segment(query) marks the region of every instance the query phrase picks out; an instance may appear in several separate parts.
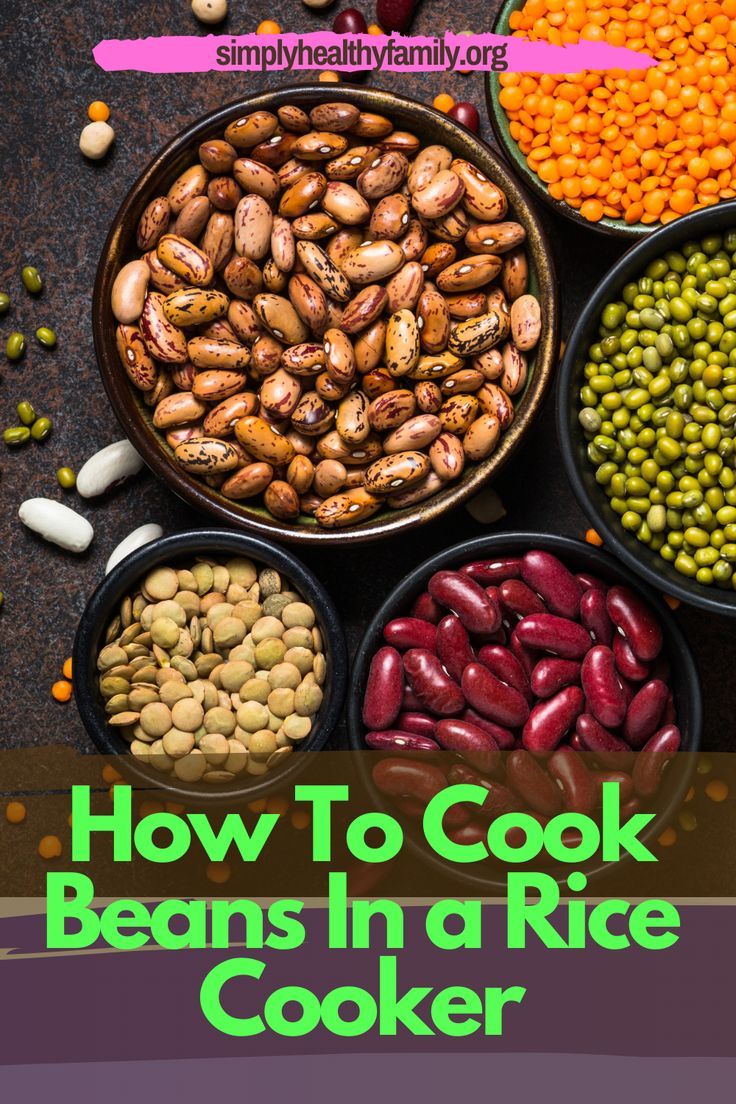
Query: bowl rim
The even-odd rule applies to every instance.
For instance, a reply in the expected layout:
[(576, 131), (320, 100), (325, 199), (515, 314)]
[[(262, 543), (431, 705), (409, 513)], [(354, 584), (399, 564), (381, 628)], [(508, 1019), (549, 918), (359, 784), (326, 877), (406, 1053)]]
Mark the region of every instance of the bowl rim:
[[(414, 568), (387, 596), (367, 626), (353, 659), (346, 713), (348, 740), (352, 751), (368, 753), (362, 734), (362, 690), (370, 660), (382, 636), (381, 631), (386, 622), (396, 615), (413, 592), (436, 570), (474, 558), (485, 558), (495, 552), (506, 555), (535, 546), (560, 556), (578, 556), (590, 561), (634, 590), (649, 603), (659, 616), (669, 651), (683, 667), (683, 696), (692, 715), (688, 734), (690, 755), (662, 809), (640, 836), (645, 843), (661, 832), (686, 792), (694, 769), (693, 759), (701, 744), (703, 717), (702, 693), (696, 664), (686, 637), (663, 599), (637, 578), (629, 578), (626, 569), (609, 554), (582, 541), (563, 535), (525, 530), (510, 530), (472, 538), (453, 545), (433, 555)], [(505, 877), (488, 876), (450, 862), (423, 846), (412, 832), (405, 835), (408, 845), (427, 862), (459, 881), (480, 888), (506, 888)], [(391, 808), (373, 783), (368, 769), (366, 753), (358, 756), (358, 766), (364, 785), (380, 809)], [(577, 865), (590, 877), (597, 876), (614, 865), (596, 859)]]
[(606, 501), (604, 492), (600, 490), (600, 505), (584, 479), (575, 457), (572, 423), (578, 407), (572, 403), (573, 380), (581, 358), (586, 332), (594, 326), (603, 306), (621, 289), (635, 270), (642, 270), (651, 259), (674, 246), (713, 231), (731, 217), (736, 227), (736, 199), (685, 215), (635, 243), (614, 263), (590, 293), (568, 340), (557, 376), (555, 418), (564, 471), (581, 508), (604, 540), (627, 567), (651, 586), (680, 599), (687, 604), (722, 616), (736, 617), (736, 591), (723, 591), (686, 580), (659, 556), (660, 570), (656, 571), (643, 557), (644, 552), (653, 554), (618, 525), (611, 525), (602, 508)]
[[(656, 229), (659, 224), (648, 225), (643, 223), (628, 224), (622, 219), (615, 219), (605, 216), (596, 223), (582, 217), (576, 209), (550, 195), (549, 191), (527, 164), (518, 147), (509, 133), (507, 116), (498, 99), (499, 89), (497, 80), (498, 74), (489, 72), (484, 82), (486, 107), (495, 137), (511, 165), (522, 177), (524, 181), (549, 209), (559, 214), (578, 226), (603, 236), (624, 241), (636, 240), (646, 237)], [(512, 34), (507, 24), (509, 14), (523, 6), (524, 0), (504, 0), (494, 19), (492, 33), (504, 36)]]
[(138, 412), (136, 399), (114, 349), (114, 320), (109, 313), (108, 300), (117, 255), (124, 254), (122, 225), (140, 208), (152, 181), (166, 164), (235, 115), (259, 109), (275, 109), (291, 101), (324, 100), (329, 94), (322, 83), (314, 82), (257, 93), (237, 99), (197, 118), (157, 151), (129, 189), (112, 220), (96, 270), (92, 306), (93, 339), (98, 367), (111, 407), (126, 436), (138, 450), (153, 474), (188, 504), (216, 519), (244, 531), (297, 544), (356, 544), (384, 538), (403, 529), (439, 517), (480, 491), (487, 482), (496, 478), (521, 443), (544, 404), (558, 360), (560, 312), (553, 255), (542, 222), (533, 204), (502, 156), (466, 127), (419, 100), (379, 89), (343, 84), (338, 95), (366, 109), (391, 113), (392, 106), (416, 114), (418, 124), (429, 120), (474, 149), (477, 157), (493, 164), (496, 177), (508, 193), (518, 218), (527, 224), (530, 260), (541, 292), (545, 294), (543, 334), (535, 351), (534, 366), (522, 398), (523, 409), (503, 435), (495, 453), (467, 470), (459, 482), (424, 501), (395, 512), (381, 512), (379, 521), (370, 519), (358, 526), (331, 530), (299, 523), (294, 525), (248, 511), (248, 501), (231, 503), (180, 470), (173, 463)]
[[(116, 756), (127, 775), (153, 792), (158, 789), (186, 801), (211, 807), (252, 801), (282, 788), (307, 766), (305, 754), (320, 751), (340, 720), (348, 681), (347, 649), (341, 620), (333, 600), (320, 580), (294, 554), (256, 535), (230, 530), (204, 528), (181, 531), (149, 542), (123, 559), (103, 578), (89, 597), (79, 622), (73, 646), (74, 695), (81, 721), (99, 753)], [(323, 634), (328, 671), (323, 702), (314, 731), (283, 767), (245, 784), (208, 787), (184, 782), (142, 766), (127, 750), (123, 740), (105, 722), (98, 695), (92, 683), (96, 675), (95, 659), (105, 628), (122, 596), (154, 565), (168, 559), (173, 561), (208, 553), (224, 552), (254, 559), (258, 565), (275, 567), (297, 587), (302, 597), (314, 607), (318, 624)]]

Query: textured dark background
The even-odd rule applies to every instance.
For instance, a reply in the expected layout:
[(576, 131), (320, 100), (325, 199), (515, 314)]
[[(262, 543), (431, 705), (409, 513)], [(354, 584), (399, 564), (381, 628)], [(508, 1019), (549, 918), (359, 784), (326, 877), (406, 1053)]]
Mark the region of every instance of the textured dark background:
[[(49, 691), (70, 648), (86, 598), (101, 578), (107, 556), (122, 537), (143, 522), (158, 521), (168, 533), (205, 523), (146, 473), (97, 504), (83, 503), (80, 510), (95, 524), (95, 541), (87, 554), (77, 558), (37, 539), (16, 520), (18, 503), (32, 495), (51, 496), (79, 507), (80, 499), (60, 491), (53, 472), (63, 463), (78, 469), (89, 454), (121, 436), (99, 379), (92, 344), (90, 311), (93, 276), (110, 220), (131, 184), (157, 150), (180, 129), (200, 115), (243, 94), (290, 82), (288, 75), (222, 74), (159, 76), (132, 73), (106, 74), (96, 68), (90, 50), (100, 39), (206, 32), (191, 15), (188, 0), (157, 4), (68, 0), (29, 4), (0, 0), (0, 48), (2, 123), (0, 130), (0, 289), (11, 293), (14, 308), (0, 325), (2, 346), (12, 328), (28, 335), (28, 355), (18, 364), (0, 364), (0, 405), (3, 427), (14, 423), (16, 402), (26, 398), (55, 422), (49, 441), (13, 453), (2, 448), (0, 582), (6, 598), (0, 621), (3, 676), (0, 682), (0, 748), (59, 742), (85, 749), (91, 747), (73, 706), (53, 702)], [(303, 552), (303, 559), (328, 585), (344, 615), (352, 646), (384, 595), (410, 568), (440, 548), (485, 530), (461, 508), (443, 520), (391, 541), (343, 551)], [(497, 486), (508, 513), (502, 527), (536, 529), (580, 536), (587, 527), (564, 478), (556, 441), (551, 398), (529, 440)], [(729, 677), (736, 650), (731, 623), (681, 607), (677, 615), (694, 647), (704, 684), (706, 713), (705, 747), (724, 750), (736, 748)], [(596, 234), (582, 232), (544, 211), (558, 270), (565, 335), (589, 290), (621, 250)], [(307, 31), (329, 26), (340, 0), (325, 13), (315, 13), (296, 0), (249, 3), (232, 0), (226, 30), (242, 33), (253, 30), (262, 18), (276, 18), (285, 31)], [(491, 140), (485, 116), (482, 74), (413, 74), (410, 87), (400, 74), (382, 74), (376, 83), (430, 102), (440, 90), (474, 102), (482, 113), (484, 138)], [(461, 9), (445, 0), (424, 0), (412, 26), (416, 33), (434, 33), (440, 28), (490, 30), (497, 4), (468, 0)], [(112, 154), (101, 164), (86, 163), (76, 148), (89, 101), (97, 97), (109, 103), (117, 138)], [(35, 263), (45, 276), (45, 292), (35, 301), (20, 285), (20, 268)], [(31, 336), (41, 324), (56, 328), (59, 348), (47, 353)], [(361, 5), (369, 23), (373, 17), (373, 3)]]

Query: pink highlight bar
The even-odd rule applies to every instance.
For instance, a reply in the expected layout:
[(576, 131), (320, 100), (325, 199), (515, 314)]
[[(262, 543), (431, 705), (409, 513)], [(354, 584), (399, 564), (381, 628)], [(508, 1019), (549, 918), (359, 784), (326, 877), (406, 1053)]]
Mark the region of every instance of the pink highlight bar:
[(476, 71), (569, 74), (585, 71), (644, 70), (658, 63), (650, 56), (622, 47), (587, 41), (562, 46), (510, 36), (483, 34), (468, 36), (447, 32), (442, 36), (404, 36), (342, 35), (321, 31), (306, 34), (175, 36), (129, 40), (102, 40), (93, 50), (94, 61), (105, 71), (134, 71), (156, 73), (228, 71), (270, 72), (276, 70), (301, 71), (327, 68), (342, 71), (427, 72), (469, 69)]

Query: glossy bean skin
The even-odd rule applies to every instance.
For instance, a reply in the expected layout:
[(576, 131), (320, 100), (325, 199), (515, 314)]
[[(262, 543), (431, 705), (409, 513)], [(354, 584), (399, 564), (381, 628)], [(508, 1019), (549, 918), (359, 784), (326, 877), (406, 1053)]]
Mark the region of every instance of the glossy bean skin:
[(575, 577), (582, 587), (583, 591), (590, 589), (599, 589), (605, 592), (608, 588), (598, 576), (588, 572), (580, 572), (575, 574)]
[(454, 680), (460, 682), (464, 668), (476, 659), (467, 631), (456, 614), (452, 613), (442, 618), (436, 628), (436, 651), (440, 661)]
[(394, 723), (402, 705), (404, 682), (404, 673), (400, 654), (396, 649), (386, 646), (378, 650), (371, 661), (363, 703), (363, 721), (367, 728), (372, 730), (389, 728)]
[(583, 661), (581, 671), (581, 684), (586, 697), (588, 709), (603, 726), (614, 729), (622, 724), (627, 711), (627, 702), (624, 687), (616, 668), (613, 650), (601, 644), (590, 649)]
[(641, 662), (635, 655), (625, 637), (617, 632), (613, 638), (612, 647), (618, 671), (627, 679), (635, 681), (643, 681), (649, 677), (651, 669), (650, 665)]
[(434, 574), (428, 584), (429, 593), (439, 604), (448, 608), (458, 616), (468, 632), (484, 635), (494, 634), (501, 625), (501, 613), (498, 603), (494, 602), (477, 582), (459, 572), (447, 571), (439, 571)]
[(610, 769), (628, 769), (633, 759), (633, 754), (629, 747), (624, 741), (601, 725), (591, 713), (581, 713), (576, 720), (576, 733), (584, 750), (591, 752), (601, 764)]
[(423, 648), (434, 651), (436, 647), (437, 628), (428, 621), (413, 617), (403, 617), (392, 619), (384, 628), (384, 638), (386, 643), (402, 651), (411, 648)]
[(534, 668), (529, 681), (532, 693), (539, 698), (545, 699), (551, 697), (565, 687), (580, 683), (581, 664), (575, 661), (546, 656), (541, 658)]
[(500, 597), (503, 607), (509, 612), (519, 617), (523, 617), (530, 614), (548, 612), (543, 600), (525, 583), (519, 579), (509, 579), (502, 582), (499, 589)]
[(623, 732), (624, 736), (632, 747), (640, 749), (659, 727), (668, 700), (669, 690), (665, 683), (657, 679), (653, 679), (643, 685), (630, 702), (625, 718)]
[(465, 704), (462, 690), (446, 673), (435, 653), (425, 649), (413, 648), (406, 652), (403, 658), (404, 671), (411, 687), (422, 706), (431, 712), (441, 716), (449, 716), (460, 712)]
[(456, 764), (451, 767), (448, 773), (448, 781), (451, 785), (458, 784), (471, 784), (482, 786), (487, 792), (487, 796), (482, 806), (472, 806), (474, 813), (493, 819), (506, 813), (519, 812), (523, 809), (522, 803), (514, 792), (508, 787), (499, 782), (485, 777), (468, 765), (462, 764)]
[(411, 610), (411, 616), (417, 618), (428, 621), (434, 624), (438, 624), (444, 615), (444, 611), (428, 592), (424, 592), (418, 596), (413, 604)]
[(530, 587), (540, 595), (551, 612), (562, 617), (574, 619), (578, 617), (582, 590), (581, 585), (575, 577), (559, 559), (550, 553), (539, 550), (531, 550), (524, 555), (521, 562), (521, 577)]
[(591, 635), (595, 643), (605, 645), (610, 647), (614, 632), (613, 625), (607, 613), (605, 592), (599, 588), (593, 587), (583, 593), (580, 603), (580, 618), (581, 622)]
[(547, 761), (546, 767), (561, 789), (563, 804), (567, 811), (589, 816), (595, 807), (596, 789), (594, 782), (581, 756), (569, 747), (559, 747)]
[(501, 759), (499, 749), (492, 737), (485, 731), (468, 722), (456, 718), (440, 720), (436, 725), (435, 738), (442, 748), (455, 752), (483, 774), (495, 774), (500, 767)]
[(658, 790), (663, 772), (667, 764), (680, 748), (681, 736), (679, 728), (675, 725), (667, 725), (651, 736), (637, 756), (632, 773), (634, 788), (637, 794), (642, 797), (652, 796)]
[(436, 766), (428, 762), (420, 762), (407, 756), (382, 758), (372, 769), (373, 782), (380, 791), (388, 796), (407, 797), (414, 798), (425, 805), (446, 787), (446, 778), (442, 771)]
[(396, 726), (402, 731), (431, 739), (434, 737), (434, 733), (437, 721), (428, 714), (416, 711), (406, 711), (402, 710), (399, 714), (396, 720)]
[(441, 749), (434, 739), (403, 730), (399, 728), (368, 732), (365, 737), (366, 743), (371, 749), (397, 753), (408, 752), (415, 754), (420, 753), (436, 753)]
[(464, 565), (460, 570), (462, 574), (466, 574), (483, 586), (501, 583), (508, 579), (519, 577), (521, 568), (521, 557), (505, 557), (492, 560), (477, 561)]
[(514, 747), (515, 738), (511, 730), (488, 719), (469, 706), (460, 715), (460, 719), (468, 722), (488, 733), (493, 738), (500, 750), (508, 750)]
[(607, 595), (607, 611), (613, 623), (624, 635), (636, 657), (643, 662), (650, 662), (656, 659), (661, 650), (663, 641), (661, 627), (653, 612), (641, 598), (625, 586), (615, 586), (610, 588)]
[(532, 710), (523, 728), (522, 737), (523, 746), (533, 753), (545, 754), (551, 752), (557, 747), (583, 710), (584, 704), (584, 696), (582, 690), (575, 685), (564, 689), (553, 697), (536, 705)]
[(421, 712), (423, 707), (417, 696), (413, 691), (410, 686), (405, 685), (403, 691), (401, 708), (402, 712), (407, 711)]
[(525, 749), (518, 749), (511, 752), (506, 758), (506, 772), (508, 782), (524, 801), (534, 810), (546, 816), (552, 816), (559, 812), (562, 806), (562, 800), (559, 788), (533, 756)]
[(523, 695), (517, 690), (501, 681), (481, 661), (468, 664), (463, 673), (461, 682), (462, 690), (469, 705), (492, 721), (511, 728), (517, 728), (524, 724), (529, 716), (529, 706)]
[(506, 647), (500, 644), (490, 644), (480, 647), (478, 654), (478, 660), (482, 663), (500, 680), (515, 689), (527, 699), (530, 695), (530, 687), (529, 680), (522, 665), (516, 656)]
[(526, 672), (529, 678), (531, 674), (539, 658), (539, 652), (523, 643), (518, 634), (518, 626), (512, 630), (509, 640), (509, 648), (517, 658)]
[(565, 617), (552, 614), (533, 614), (522, 619), (514, 630), (520, 642), (526, 646), (546, 651), (567, 659), (582, 659), (590, 649), (592, 642), (589, 633), (582, 625)]
[(616, 783), (619, 787), (619, 797), (620, 805), (624, 805), (633, 795), (633, 781), (631, 775), (623, 770), (610, 769), (606, 770), (592, 770), (590, 773), (595, 790), (595, 806), (600, 807), (602, 803), (603, 787), (604, 783)]
[(487, 843), (487, 824), (478, 818), (471, 817), (464, 825), (448, 830), (447, 834), (450, 839), (455, 843), (462, 846), (468, 846), (479, 843), (486, 845), (486, 850), (488, 850)]

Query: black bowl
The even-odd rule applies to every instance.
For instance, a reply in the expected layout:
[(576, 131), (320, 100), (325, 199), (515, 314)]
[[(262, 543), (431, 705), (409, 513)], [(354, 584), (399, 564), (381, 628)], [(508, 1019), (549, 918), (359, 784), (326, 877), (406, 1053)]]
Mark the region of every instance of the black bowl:
[(585, 437), (578, 421), (580, 385), (589, 346), (598, 340), (598, 330), (602, 309), (609, 301), (618, 299), (625, 284), (640, 276), (651, 261), (689, 241), (736, 227), (736, 201), (731, 201), (689, 214), (654, 232), (629, 249), (613, 266), (592, 292), (568, 341), (557, 379), (557, 428), (565, 471), (583, 511), (614, 554), (652, 586), (699, 608), (729, 616), (736, 616), (736, 591), (704, 586), (680, 574), (654, 551), (623, 529), (604, 492), (595, 481), (595, 468), (587, 458)]
[[(459, 566), (472, 560), (521, 553), (533, 548), (543, 549), (560, 557), (572, 570), (594, 573), (605, 581), (624, 583), (643, 598), (657, 614), (663, 629), (664, 648), (672, 667), (672, 685), (684, 752), (696, 752), (700, 747), (702, 723), (702, 701), (698, 674), (688, 643), (672, 614), (662, 599), (628, 574), (611, 556), (583, 542), (561, 536), (530, 532), (510, 532), (475, 538), (450, 547), (427, 560), (412, 571), (388, 596), (368, 626), (354, 660), (347, 710), (348, 734), (351, 748), (364, 752), (358, 758), (363, 781), (377, 806), (391, 813), (392, 805), (373, 785), (364, 738), (365, 727), (360, 716), (371, 657), (383, 642), (382, 630), (389, 620), (407, 613), (416, 597), (425, 590), (429, 578), (437, 570)], [(685, 757), (685, 769), (667, 770), (658, 795), (658, 815), (641, 836), (645, 842), (661, 834), (664, 826), (681, 802), (690, 783), (694, 756)], [(442, 872), (478, 887), (505, 887), (505, 882), (489, 860), (487, 874), (452, 864), (431, 851), (420, 835), (407, 832), (407, 840), (419, 855)], [(594, 859), (580, 867), (589, 878), (611, 866)]]
[[(292, 554), (261, 538), (223, 530), (203, 529), (183, 532), (151, 542), (121, 561), (100, 584), (89, 600), (80, 620), (73, 648), (74, 687), (76, 702), (82, 721), (100, 753), (121, 756), (121, 768), (135, 784), (159, 788), (182, 799), (210, 805), (254, 800), (281, 788), (298, 774), (306, 764), (305, 754), (322, 749), (341, 715), (347, 677), (347, 655), (340, 619), (329, 595), (317, 578)], [(105, 631), (121, 600), (153, 566), (165, 562), (172, 562), (200, 554), (213, 555), (219, 552), (250, 557), (261, 565), (274, 567), (287, 578), (314, 609), (323, 638), (327, 665), (323, 702), (311, 732), (283, 767), (250, 781), (208, 787), (183, 782), (147, 767), (130, 754), (126, 741), (107, 723), (103, 700), (97, 686), (96, 657), (104, 641)]]

